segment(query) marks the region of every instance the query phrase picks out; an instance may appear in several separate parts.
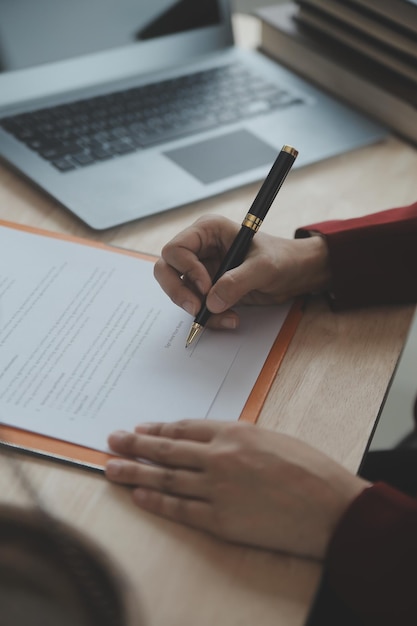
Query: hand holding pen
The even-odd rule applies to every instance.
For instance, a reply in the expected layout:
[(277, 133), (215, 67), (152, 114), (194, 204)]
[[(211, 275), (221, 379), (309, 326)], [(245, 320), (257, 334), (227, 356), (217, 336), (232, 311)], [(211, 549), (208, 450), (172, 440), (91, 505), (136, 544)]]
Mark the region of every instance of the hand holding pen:
[[(216, 273), (213, 279), (213, 285), (227, 271), (236, 267), (241, 264), (246, 255), (253, 237), (258, 230), (293, 164), (298, 154), (297, 150), (289, 146), (284, 145), (273, 165), (243, 221), (239, 232)], [(211, 314), (205, 302), (196, 317), (193, 323), (187, 339), (186, 346), (190, 345), (202, 332)]]
[[(245, 300), (260, 304), (275, 303), (293, 296), (293, 286), (300, 283), (299, 277), (285, 271), (289, 267), (287, 255), (292, 253), (293, 241), (277, 238), (263, 233), (257, 236), (255, 245), (250, 245), (297, 155), (297, 151), (288, 146), (284, 146), (255, 199), (239, 230), (236, 224), (225, 218), (210, 216), (202, 218), (180, 233), (164, 246), (161, 257), (155, 265), (155, 276), (161, 286), (174, 302), (191, 314), (204, 313), (202, 328), (208, 323), (211, 327), (231, 328), (238, 326), (238, 315), (227, 308), (245, 296)], [(215, 296), (228, 283), (226, 303), (224, 309)], [(222, 314), (214, 316), (202, 311), (205, 307), (205, 295), (212, 313), (217, 309)], [(244, 263), (243, 270), (240, 266), (250, 248), (251, 261)], [(218, 290), (215, 285), (226, 271), (226, 277), (220, 281)], [(255, 267), (260, 262), (263, 266), (261, 274)], [(214, 266), (219, 268), (214, 278), (211, 271)], [(267, 249), (268, 262), (265, 268), (265, 249)], [(280, 278), (281, 264), (284, 272)]]

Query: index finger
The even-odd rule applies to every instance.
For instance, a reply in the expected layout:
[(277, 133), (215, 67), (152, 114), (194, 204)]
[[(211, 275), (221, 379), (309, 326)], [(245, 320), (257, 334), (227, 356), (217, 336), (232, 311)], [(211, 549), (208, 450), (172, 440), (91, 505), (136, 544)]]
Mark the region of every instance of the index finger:
[(223, 422), (208, 420), (191, 420), (183, 420), (172, 422), (160, 422), (139, 424), (135, 429), (135, 433), (149, 435), (157, 437), (159, 436), (172, 439), (177, 439), (209, 443), (217, 433), (221, 431), (228, 422)]
[(181, 267), (184, 261), (183, 254), (191, 253), (190, 259), (197, 259), (205, 258), (216, 250), (221, 246), (221, 241), (224, 236), (232, 227), (234, 232), (237, 226), (220, 216), (207, 215), (198, 219), (188, 227), (183, 230), (166, 243), (162, 249), (161, 256), (171, 265), (183, 271), (187, 268)]
[(185, 276), (188, 281), (197, 286), (199, 292), (205, 295), (208, 291), (212, 283), (210, 274), (210, 270), (216, 271), (226, 252), (232, 243), (238, 230), (238, 225), (220, 216), (212, 216), (208, 215), (199, 219), (176, 236), (163, 247), (161, 254), (161, 258), (180, 275)]
[(201, 471), (205, 465), (204, 444), (199, 442), (179, 440), (175, 440), (164, 437), (156, 437), (141, 433), (134, 433), (122, 431), (117, 431), (108, 436), (108, 444), (113, 451), (125, 457), (143, 462), (146, 461), (167, 467), (178, 468), (187, 468)]
[(225, 251), (231, 244), (236, 234), (238, 226), (232, 222), (220, 216), (212, 216), (208, 215), (199, 219), (177, 235), (162, 248), (161, 257), (154, 266), (154, 276), (162, 288), (172, 301), (192, 315), (196, 315), (201, 307), (202, 299), (209, 291), (212, 285), (211, 272), (215, 272), (224, 255)]
[(183, 278), (183, 272), (172, 267), (161, 257), (154, 265), (154, 276), (163, 290), (177, 306), (182, 308), (191, 315), (196, 315), (201, 305), (201, 299), (188, 285)]
[(161, 287), (174, 303), (187, 311), (190, 315), (196, 315), (201, 305), (201, 297), (207, 293), (211, 285), (211, 279), (208, 270), (204, 264), (204, 259), (200, 259), (200, 255), (206, 258), (205, 246), (201, 239), (199, 229), (193, 226), (180, 233), (162, 248), (161, 255), (154, 267), (154, 275)]

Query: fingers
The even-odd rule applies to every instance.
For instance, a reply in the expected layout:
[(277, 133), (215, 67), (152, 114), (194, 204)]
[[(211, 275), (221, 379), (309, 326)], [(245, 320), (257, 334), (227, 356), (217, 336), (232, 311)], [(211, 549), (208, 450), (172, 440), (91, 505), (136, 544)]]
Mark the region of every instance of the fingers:
[(204, 468), (202, 444), (193, 442), (189, 442), (175, 441), (168, 438), (150, 436), (118, 431), (109, 436), (108, 441), (110, 448), (117, 453), (123, 456), (142, 459), (167, 466), (199, 469)]
[(204, 474), (191, 470), (174, 469), (171, 467), (163, 467), (139, 462), (120, 459), (111, 459), (106, 466), (106, 474), (107, 478), (114, 482), (122, 484), (150, 489), (165, 493), (178, 495), (200, 499), (206, 499), (207, 495), (207, 488)]
[(109, 436), (108, 442), (112, 450), (123, 456), (145, 459), (152, 462), (173, 467), (203, 469), (206, 465), (205, 461), (207, 452), (203, 444), (208, 442), (225, 426), (220, 422), (201, 420), (184, 420), (178, 422), (145, 424), (136, 428), (134, 433), (118, 431)]
[(209, 442), (218, 432), (224, 428), (225, 423), (211, 420), (199, 420), (182, 420), (174, 422), (157, 422), (139, 425), (135, 428), (135, 432), (139, 434), (146, 434), (154, 436), (161, 436), (172, 439), (185, 440), (204, 442)]
[(154, 274), (156, 279), (175, 304), (183, 308), (192, 315), (196, 315), (201, 305), (202, 299), (208, 292), (212, 284), (211, 276), (222, 260), (226, 251), (230, 246), (239, 228), (237, 224), (219, 216), (208, 216), (198, 220), (191, 226), (180, 233), (164, 246), (161, 253), (161, 257), (154, 266)]
[[(114, 482), (145, 487), (164, 492), (180, 494), (190, 497), (203, 498), (207, 497), (206, 476), (204, 472), (207, 466), (208, 451), (207, 445), (228, 423), (200, 420), (184, 420), (176, 423), (160, 423), (144, 424), (136, 428), (134, 433), (119, 431), (110, 435), (109, 444), (112, 449), (125, 458), (111, 459), (106, 465), (106, 476)], [(150, 460), (151, 464), (145, 462)]]
[[(161, 287), (176, 305), (182, 308), (191, 315), (195, 316), (198, 312), (201, 306), (203, 295), (207, 292), (211, 285), (211, 279), (205, 267), (194, 258), (188, 263), (186, 262), (190, 253), (185, 253), (185, 262), (179, 263), (175, 267), (166, 262), (165, 258), (161, 258), (154, 264), (154, 275)], [(187, 280), (182, 279), (185, 276)], [(193, 284), (193, 288), (189, 287)]]
[(213, 513), (211, 505), (206, 502), (194, 499), (189, 499), (160, 493), (156, 491), (139, 488), (133, 491), (133, 499), (136, 505), (145, 510), (174, 521), (196, 528), (210, 532), (213, 532)]
[(154, 276), (164, 290), (177, 305), (183, 306), (183, 302), (189, 299), (194, 302), (197, 309), (196, 313), (201, 303), (196, 294), (205, 295), (211, 286), (211, 278), (204, 262), (208, 257), (212, 257), (215, 253), (210, 238), (206, 236), (204, 228), (199, 226), (197, 222), (180, 233), (164, 246), (161, 252), (161, 257), (154, 266)]
[(110, 460), (106, 467), (106, 476), (110, 481), (135, 487), (133, 491), (133, 498), (136, 505), (145, 510), (175, 521), (213, 533), (213, 508), (210, 502), (210, 487), (204, 467), (206, 445), (229, 423), (195, 420), (184, 420), (176, 423), (165, 423), (145, 424), (137, 427), (135, 433), (113, 433), (108, 440), (113, 449), (123, 455), (155, 461), (158, 465), (150, 464), (123, 458)]
[(174, 521), (207, 531), (212, 532), (213, 509), (208, 500), (208, 486), (204, 474), (199, 472), (155, 466), (122, 459), (112, 459), (106, 465), (106, 477), (113, 482), (137, 487), (132, 492), (133, 499), (136, 505), (143, 509)]

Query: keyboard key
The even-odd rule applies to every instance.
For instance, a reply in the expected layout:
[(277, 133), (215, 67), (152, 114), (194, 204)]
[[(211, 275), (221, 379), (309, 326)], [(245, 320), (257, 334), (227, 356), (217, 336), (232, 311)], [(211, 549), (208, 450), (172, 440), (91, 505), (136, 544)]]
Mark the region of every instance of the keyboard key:
[(90, 165), (88, 164), (94, 163), (94, 158), (92, 154), (87, 152), (83, 152), (78, 154), (73, 155), (73, 159), (79, 164), (83, 166), (86, 165)]
[(54, 160), (52, 161), (52, 165), (62, 172), (66, 172), (72, 170), (74, 170), (76, 167), (71, 161), (65, 158), (61, 158), (61, 159)]

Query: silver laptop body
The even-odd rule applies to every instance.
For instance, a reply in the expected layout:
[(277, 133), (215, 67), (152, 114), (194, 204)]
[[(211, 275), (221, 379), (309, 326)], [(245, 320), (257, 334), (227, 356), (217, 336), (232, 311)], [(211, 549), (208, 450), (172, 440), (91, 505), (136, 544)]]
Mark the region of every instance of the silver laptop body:
[[(0, 156), (92, 228), (105, 229), (202, 199), (264, 178), (282, 144), (291, 144), (300, 151), (296, 166), (303, 166), (381, 139), (387, 134), (385, 129), (326, 95), (258, 52), (238, 48), (233, 41), (229, 1), (224, 0), (119, 0), (0, 0)], [(180, 81), (187, 96), (187, 76), (210, 77), (218, 72), (222, 75), (221, 90), (224, 94), (234, 85), (233, 103), (240, 105), (239, 117), (234, 117), (212, 88), (203, 89), (206, 101), (218, 109), (199, 114), (196, 97), (192, 95), (174, 116), (177, 124), (162, 141), (148, 140), (140, 114), (143, 86), (153, 84), (147, 107), (162, 80), (162, 93)], [(50, 125), (44, 111), (68, 111), (70, 106), (78, 115), (75, 122), (58, 119), (52, 124), (66, 140), (70, 155), (65, 154), (49, 133)], [(137, 130), (133, 144), (126, 136), (118, 116), (121, 99), (126, 92), (137, 98), (128, 104), (130, 127)], [(82, 143), (84, 101), (92, 101), (88, 123), (94, 122), (97, 131), (91, 144)], [(100, 115), (107, 93), (115, 98), (116, 122), (108, 128)], [(151, 120), (154, 125), (173, 117), (170, 113), (162, 115), (155, 100), (155, 113)], [(191, 127), (191, 135), (180, 130), (183, 120)], [(110, 131), (112, 141), (98, 145), (98, 138), (108, 138)], [(238, 67), (237, 77), (227, 75)], [(169, 95), (168, 104), (172, 105), (176, 97)], [(51, 148), (42, 144), (44, 140), (52, 141)]]

